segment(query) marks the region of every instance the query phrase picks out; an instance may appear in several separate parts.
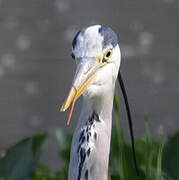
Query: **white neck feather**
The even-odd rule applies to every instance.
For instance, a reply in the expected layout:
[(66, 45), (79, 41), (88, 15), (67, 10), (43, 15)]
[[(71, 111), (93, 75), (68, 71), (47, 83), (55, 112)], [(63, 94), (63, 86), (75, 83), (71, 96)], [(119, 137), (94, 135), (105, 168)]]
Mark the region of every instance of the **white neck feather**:
[[(113, 103), (114, 87), (111, 91), (111, 89), (107, 92), (101, 96), (95, 97), (90, 99), (86, 96), (83, 97), (82, 111), (81, 112), (79, 121), (74, 134), (72, 146), (71, 151), (71, 156), (69, 174), (69, 180), (107, 180), (108, 174), (108, 167), (110, 147), (111, 132), (112, 118), (112, 111)], [(85, 155), (81, 155), (80, 150), (84, 150)], [(98, 118), (93, 115), (95, 113), (99, 117), (99, 121), (97, 120)], [(87, 156), (88, 152), (91, 152)], [(84, 135), (83, 133), (84, 130)]]

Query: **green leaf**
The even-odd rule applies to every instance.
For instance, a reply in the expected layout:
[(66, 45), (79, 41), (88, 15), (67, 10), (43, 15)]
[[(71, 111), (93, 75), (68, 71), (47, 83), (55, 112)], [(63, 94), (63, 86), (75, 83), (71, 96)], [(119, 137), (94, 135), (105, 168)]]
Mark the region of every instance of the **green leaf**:
[(47, 133), (42, 133), (34, 136), (32, 136), (33, 142), (32, 146), (33, 145), (32, 149), (33, 147), (33, 152), (34, 156), (38, 155), (41, 151), (41, 148), (44, 142), (48, 135)]
[(31, 180), (54, 180), (55, 178), (55, 177), (51, 170), (45, 165), (41, 163), (40, 163), (35, 172), (31, 177)]
[[(8, 149), (5, 156), (1, 158), (0, 159), (0, 178), (2, 178), (6, 180), (23, 180), (31, 174), (35, 169), (39, 161), (40, 155), (41, 146), (46, 136), (47, 135), (41, 134), (39, 135), (30, 137), (23, 140), (19, 143), (13, 146)], [(38, 151), (38, 156), (37, 154)]]
[(29, 140), (25, 140), (14, 146), (8, 150), (6, 155), (4, 158), (0, 159), (0, 177), (2, 177), (7, 180), (19, 180), (23, 179), (28, 175), (31, 173), (32, 168), (29, 168), (32, 166), (31, 163), (33, 159), (32, 148), (32, 139), (27, 139)]
[(163, 152), (163, 168), (166, 173), (173, 178), (179, 180), (179, 132), (177, 133), (171, 137), (170, 136), (167, 142), (164, 147)]
[(70, 150), (72, 139), (72, 134), (61, 129), (57, 129), (56, 132), (57, 141), (58, 141), (60, 148), (60, 155), (62, 159), (63, 159), (67, 166), (68, 163), (69, 165), (70, 157)]
[(163, 144), (162, 138), (161, 136), (160, 141), (158, 153), (157, 162), (157, 176), (156, 180), (161, 180), (162, 174), (162, 158)]
[(59, 129), (56, 130), (56, 134), (57, 140), (60, 146), (60, 148), (64, 150), (70, 148), (72, 139), (72, 134), (59, 128)]

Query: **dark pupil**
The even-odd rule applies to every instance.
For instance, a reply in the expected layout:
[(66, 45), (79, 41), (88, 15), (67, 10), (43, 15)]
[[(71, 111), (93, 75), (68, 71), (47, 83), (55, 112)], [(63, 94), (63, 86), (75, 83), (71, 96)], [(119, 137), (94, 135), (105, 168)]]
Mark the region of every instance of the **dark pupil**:
[(75, 59), (75, 55), (72, 53), (71, 55), (73, 59)]
[(111, 54), (111, 52), (108, 52), (106, 55), (106, 57), (109, 57)]

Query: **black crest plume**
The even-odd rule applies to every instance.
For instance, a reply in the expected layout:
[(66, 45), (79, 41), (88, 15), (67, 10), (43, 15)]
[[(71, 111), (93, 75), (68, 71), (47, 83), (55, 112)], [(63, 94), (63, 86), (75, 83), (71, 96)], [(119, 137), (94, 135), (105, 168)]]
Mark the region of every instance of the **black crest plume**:
[(136, 172), (139, 177), (139, 172), (137, 164), (136, 155), (134, 140), (133, 126), (132, 121), (130, 110), (130, 109), (127, 96), (125, 88), (121, 74), (120, 70), (118, 74), (118, 79), (122, 92), (124, 99), (125, 104), (128, 118), (128, 121), (130, 133), (131, 141), (133, 156), (134, 164), (136, 171)]

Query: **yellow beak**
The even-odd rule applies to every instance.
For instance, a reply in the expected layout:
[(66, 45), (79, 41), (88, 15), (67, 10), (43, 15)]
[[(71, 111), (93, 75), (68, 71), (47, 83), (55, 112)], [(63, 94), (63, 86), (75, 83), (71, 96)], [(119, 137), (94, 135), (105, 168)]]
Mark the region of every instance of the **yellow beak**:
[(92, 80), (97, 70), (101, 67), (97, 62), (95, 58), (88, 58), (84, 59), (79, 59), (78, 62), (79, 62), (77, 68), (76, 72), (72, 85), (70, 92), (60, 110), (60, 111), (64, 112), (65, 111), (70, 107), (69, 117), (68, 118), (67, 125), (69, 125), (73, 109), (75, 101), (81, 96), (88, 86)]

